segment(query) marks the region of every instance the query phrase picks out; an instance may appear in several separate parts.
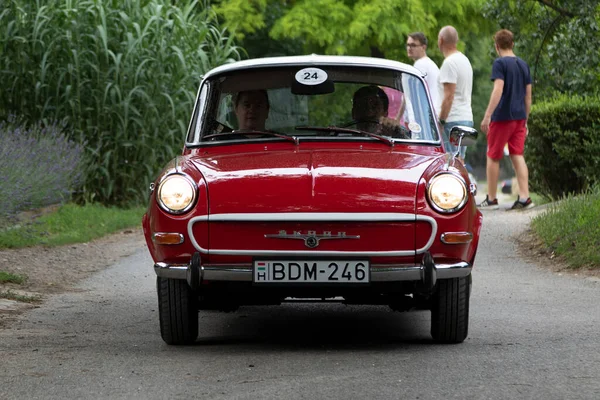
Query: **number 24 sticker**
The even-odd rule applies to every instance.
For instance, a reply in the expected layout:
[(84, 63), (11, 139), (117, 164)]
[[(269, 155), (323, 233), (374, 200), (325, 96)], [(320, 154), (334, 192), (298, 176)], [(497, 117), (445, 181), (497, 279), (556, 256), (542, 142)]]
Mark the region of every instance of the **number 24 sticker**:
[(328, 76), (326, 72), (318, 68), (305, 68), (298, 71), (295, 75), (295, 79), (300, 83), (306, 85), (317, 85), (322, 83), (327, 80)]

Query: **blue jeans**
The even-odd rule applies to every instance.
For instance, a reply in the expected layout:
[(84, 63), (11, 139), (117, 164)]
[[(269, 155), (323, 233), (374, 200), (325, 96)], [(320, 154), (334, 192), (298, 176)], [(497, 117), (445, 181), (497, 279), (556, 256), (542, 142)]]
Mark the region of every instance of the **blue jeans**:
[[(443, 137), (444, 145), (446, 152), (450, 153), (455, 154), (458, 147), (449, 142), (450, 132), (453, 127), (460, 125), (469, 127), (473, 127), (473, 121), (453, 121), (451, 122), (447, 122), (444, 126)], [(466, 146), (460, 146), (460, 157), (464, 160), (466, 152)]]

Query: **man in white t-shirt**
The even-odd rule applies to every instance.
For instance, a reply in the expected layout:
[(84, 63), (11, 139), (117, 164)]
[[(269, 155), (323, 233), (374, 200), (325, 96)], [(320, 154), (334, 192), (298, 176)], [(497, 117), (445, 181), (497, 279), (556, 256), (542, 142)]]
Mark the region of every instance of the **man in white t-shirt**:
[(428, 41), (425, 35), (421, 32), (415, 32), (408, 35), (407, 44), (406, 43), (408, 57), (414, 60), (414, 67), (418, 69), (425, 74), (425, 80), (428, 86), (434, 107), (436, 117), (439, 115), (441, 102), (438, 89), (438, 85), (439, 69), (433, 60), (428, 57), (426, 53)]
[[(445, 58), (440, 69), (438, 89), (442, 100), (439, 115), (439, 123), (444, 127), (444, 140), (446, 151), (456, 153), (457, 147), (449, 141), (449, 135), (452, 127), (459, 125), (473, 127), (473, 115), (471, 105), (471, 100), (473, 77), (473, 71), (469, 60), (464, 54), (457, 50), (458, 34), (455, 28), (451, 26), (445, 26), (440, 31), (438, 37), (438, 46)], [(460, 158), (464, 161), (466, 147), (461, 145)]]

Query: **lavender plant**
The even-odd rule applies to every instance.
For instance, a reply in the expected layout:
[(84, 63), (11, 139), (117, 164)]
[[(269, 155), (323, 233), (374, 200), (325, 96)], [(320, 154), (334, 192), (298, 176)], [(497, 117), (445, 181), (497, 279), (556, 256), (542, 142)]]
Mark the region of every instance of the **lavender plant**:
[(68, 138), (65, 124), (56, 122), (45, 124), (41, 122), (32, 125), (21, 122), (14, 117), (0, 123), (0, 220), (6, 221), (21, 211), (43, 207), (49, 205), (62, 203), (70, 199), (72, 192), (80, 183), (82, 177), (83, 159), (83, 145), (76, 143)]

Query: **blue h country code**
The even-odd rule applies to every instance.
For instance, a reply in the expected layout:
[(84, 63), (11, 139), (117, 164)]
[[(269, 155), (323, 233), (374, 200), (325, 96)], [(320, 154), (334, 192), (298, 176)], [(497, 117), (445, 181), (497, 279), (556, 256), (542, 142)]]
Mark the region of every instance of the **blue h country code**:
[(369, 262), (364, 260), (336, 261), (297, 261), (280, 260), (276, 261), (255, 261), (253, 278), (255, 283), (338, 283), (342, 284), (347, 283), (369, 283)]

